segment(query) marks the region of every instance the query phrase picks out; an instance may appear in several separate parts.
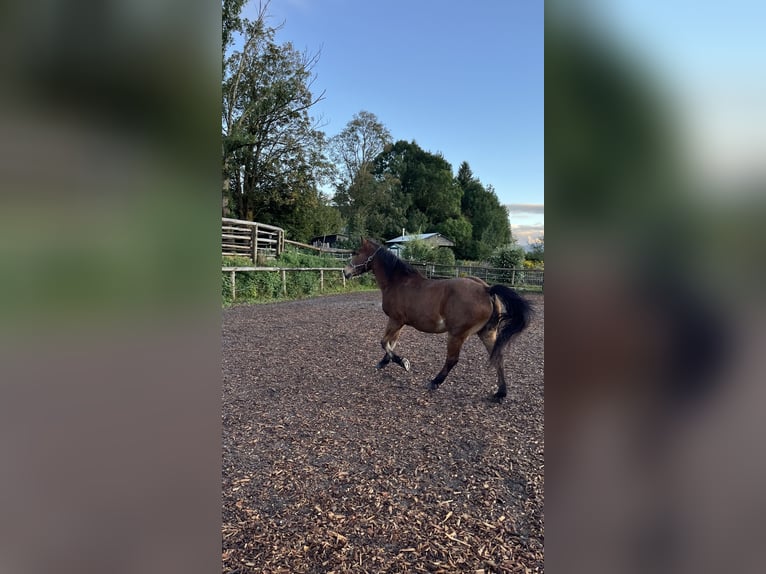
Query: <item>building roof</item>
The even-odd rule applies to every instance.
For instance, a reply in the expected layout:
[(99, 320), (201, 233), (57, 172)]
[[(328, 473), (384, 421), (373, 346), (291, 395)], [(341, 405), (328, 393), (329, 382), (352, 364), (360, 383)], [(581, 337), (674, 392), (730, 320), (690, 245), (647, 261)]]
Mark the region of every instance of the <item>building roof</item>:
[(386, 243), (398, 243), (405, 242), (413, 240), (423, 240), (440, 234), (437, 233), (425, 233), (423, 234), (416, 234), (399, 236), (392, 239), (386, 241)]
[(443, 241), (445, 245), (455, 245), (452, 241), (439, 233), (424, 233), (422, 234), (402, 235), (386, 241), (387, 244), (394, 244), (403, 243), (414, 240), (426, 240), (434, 238), (438, 238)]

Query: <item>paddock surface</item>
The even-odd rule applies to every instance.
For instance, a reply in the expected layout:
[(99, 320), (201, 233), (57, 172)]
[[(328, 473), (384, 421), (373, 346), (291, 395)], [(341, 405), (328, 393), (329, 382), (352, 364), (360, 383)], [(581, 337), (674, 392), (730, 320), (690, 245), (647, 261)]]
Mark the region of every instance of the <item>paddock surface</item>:
[(487, 400), (495, 389), (496, 373), (488, 366), (486, 350), (476, 336), (467, 341), (458, 364), (438, 391), (427, 391), (426, 384), (444, 364), (447, 335), (428, 335), (405, 327), (396, 351), (411, 361), (410, 373), (393, 363), (381, 372), (373, 367), (383, 355), (379, 342), (387, 319), (380, 308), (380, 292), (367, 292), (272, 304), (234, 306), (223, 311), (222, 355), (223, 387), (223, 572), (284, 573), (317, 572), (543, 572), (544, 529), (543, 336), (544, 296), (527, 293), (535, 313), (529, 328), (512, 341), (505, 358), (509, 394), (501, 405)]

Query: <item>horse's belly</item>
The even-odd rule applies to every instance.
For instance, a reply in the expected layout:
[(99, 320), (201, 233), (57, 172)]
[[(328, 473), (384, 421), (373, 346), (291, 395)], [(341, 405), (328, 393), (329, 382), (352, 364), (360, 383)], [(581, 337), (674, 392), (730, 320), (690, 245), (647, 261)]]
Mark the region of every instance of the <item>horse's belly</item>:
[(422, 319), (408, 322), (409, 325), (423, 332), (432, 333), (444, 333), (447, 329), (445, 319), (441, 317), (425, 320)]

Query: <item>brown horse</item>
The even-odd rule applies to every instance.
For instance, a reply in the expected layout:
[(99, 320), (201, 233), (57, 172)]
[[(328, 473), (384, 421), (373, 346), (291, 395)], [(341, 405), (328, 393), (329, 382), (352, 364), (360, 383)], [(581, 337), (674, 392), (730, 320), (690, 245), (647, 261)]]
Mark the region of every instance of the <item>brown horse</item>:
[(428, 385), (431, 390), (437, 389), (458, 361), (461, 348), (468, 337), (476, 333), (489, 352), (491, 364), (496, 368), (498, 376), (498, 389), (493, 398), (501, 401), (507, 393), (502, 353), (512, 337), (527, 327), (531, 312), (528, 302), (511, 289), (502, 285), (491, 286), (476, 277), (434, 280), (424, 278), (418, 271), (379, 244), (363, 238), (361, 245), (343, 271), (347, 279), (372, 270), (382, 294), (382, 308), (389, 319), (381, 344), (386, 353), (377, 365), (378, 369), (387, 366), (392, 360), (406, 370), (410, 368), (409, 361), (393, 352), (401, 331), (406, 324), (426, 333), (448, 333), (446, 360), (442, 369)]

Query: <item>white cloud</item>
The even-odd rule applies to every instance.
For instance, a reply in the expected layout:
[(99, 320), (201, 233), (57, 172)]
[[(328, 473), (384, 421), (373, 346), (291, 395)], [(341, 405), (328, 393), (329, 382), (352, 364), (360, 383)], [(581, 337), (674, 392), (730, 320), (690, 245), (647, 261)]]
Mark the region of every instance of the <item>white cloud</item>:
[(544, 235), (544, 227), (543, 223), (538, 225), (512, 225), (512, 235), (522, 247), (531, 246), (534, 242), (536, 240), (540, 238)]
[(505, 204), (509, 212), (509, 218), (513, 235), (521, 246), (527, 247), (534, 243), (534, 241), (544, 235), (544, 204)]
[(511, 215), (530, 214), (544, 214), (544, 204), (505, 204)]

